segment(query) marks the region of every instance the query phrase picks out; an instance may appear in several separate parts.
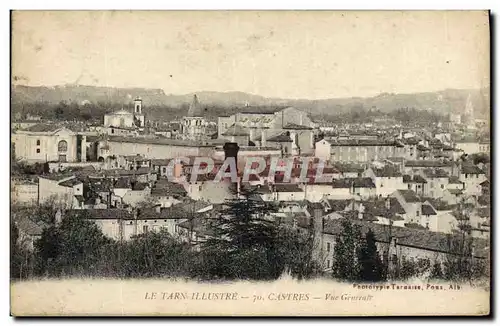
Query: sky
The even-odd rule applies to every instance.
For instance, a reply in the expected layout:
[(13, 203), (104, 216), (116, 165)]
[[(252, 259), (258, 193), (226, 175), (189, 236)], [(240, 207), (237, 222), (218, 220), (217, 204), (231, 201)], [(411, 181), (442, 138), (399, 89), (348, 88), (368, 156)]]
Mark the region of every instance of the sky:
[(479, 88), (489, 86), (489, 29), (487, 12), (445, 11), (426, 12), (312, 11), (265, 12), (245, 11), (232, 12), (104, 11), (17, 11), (12, 13), (12, 76), (16, 84), (50, 86), (68, 84), (94, 85), (101, 86), (162, 88), (166, 94), (183, 94), (200, 91), (240, 91), (270, 97), (316, 99), (376, 95), (380, 93), (407, 93), (433, 91), (451, 88)]

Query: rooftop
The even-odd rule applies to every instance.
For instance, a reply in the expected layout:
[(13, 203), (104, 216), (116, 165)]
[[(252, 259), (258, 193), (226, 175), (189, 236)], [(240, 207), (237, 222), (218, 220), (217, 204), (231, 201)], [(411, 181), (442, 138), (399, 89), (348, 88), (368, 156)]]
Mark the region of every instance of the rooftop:
[(345, 178), (341, 179), (337, 179), (332, 181), (332, 187), (335, 188), (349, 188), (353, 187), (360, 188), (375, 188), (375, 184), (373, 182), (371, 178)]

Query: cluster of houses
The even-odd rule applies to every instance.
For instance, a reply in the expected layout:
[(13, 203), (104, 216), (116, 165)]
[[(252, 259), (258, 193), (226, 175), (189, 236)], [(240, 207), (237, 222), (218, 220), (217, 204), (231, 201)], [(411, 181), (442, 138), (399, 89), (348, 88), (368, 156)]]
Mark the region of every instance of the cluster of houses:
[[(18, 206), (49, 205), (58, 209), (54, 220), (58, 222), (67, 214), (78, 214), (100, 226), (105, 235), (120, 242), (147, 232), (164, 229), (171, 234), (196, 245), (212, 236), (211, 223), (224, 208), (226, 200), (234, 196), (235, 183), (230, 180), (216, 180), (214, 172), (191, 178), (194, 161), (199, 156), (211, 157), (218, 169), (227, 155), (222, 145), (229, 143), (237, 145), (236, 157), (239, 171), (236, 189), (246, 188), (256, 190), (256, 200), (276, 203), (279, 209), (269, 217), (305, 232), (312, 229), (319, 242), (317, 249), (325, 258), (322, 262), (325, 271), (332, 267), (328, 252), (333, 250), (342, 219), (346, 218), (374, 232), (380, 245), (390, 246), (410, 257), (436, 257), (446, 253), (446, 238), (464, 230), (477, 242), (475, 256), (486, 259), (490, 227), (490, 191), (488, 163), (475, 164), (463, 154), (489, 153), (489, 145), (465, 146), (442, 133), (431, 136), (410, 132), (393, 136), (372, 132), (357, 132), (322, 135), (307, 114), (292, 107), (266, 112), (243, 111), (229, 117), (219, 117), (216, 133), (211, 136), (207, 134), (207, 123), (196, 97), (180, 127), (183, 139), (141, 135), (145, 123), (141, 99), (134, 100), (134, 113), (118, 112), (105, 117), (106, 132), (76, 131), (64, 126), (38, 123), (14, 132), (12, 136), (16, 159), (29, 163), (47, 164), (49, 173), (33, 176), (13, 177), (11, 181), (12, 203)], [(244, 180), (241, 173), (247, 159), (255, 156), (264, 157), (267, 165), (263, 172)], [(20, 232), (34, 240), (39, 237), (44, 227), (26, 216), (18, 216)], [(272, 158), (294, 159), (290, 180), (285, 180), (283, 172), (269, 173), (269, 165)], [(305, 156), (308, 160), (307, 181), (300, 179)], [(178, 156), (188, 157), (189, 161), (179, 162), (169, 169), (170, 162)], [(116, 131), (128, 129), (136, 131), (133, 135)], [(320, 163), (326, 163), (321, 168), (323, 178), (317, 178)]]

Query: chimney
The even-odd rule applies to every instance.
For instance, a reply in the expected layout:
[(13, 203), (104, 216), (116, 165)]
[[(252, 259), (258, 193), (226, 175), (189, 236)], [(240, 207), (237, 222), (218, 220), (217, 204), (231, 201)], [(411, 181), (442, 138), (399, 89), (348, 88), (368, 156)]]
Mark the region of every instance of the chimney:
[(261, 147), (265, 147), (267, 143), (267, 140), (266, 129), (262, 129), (261, 132)]
[(161, 213), (161, 205), (157, 205), (155, 208), (155, 209), (157, 213)]
[(363, 219), (364, 211), (365, 210), (364, 206), (362, 202), (359, 203), (358, 212), (358, 219), (361, 220)]
[(234, 157), (236, 165), (238, 167), (237, 160), (239, 149), (239, 147), (237, 143), (233, 142), (229, 142), (224, 144), (223, 148), (225, 155), (225, 159), (229, 158), (230, 157)]

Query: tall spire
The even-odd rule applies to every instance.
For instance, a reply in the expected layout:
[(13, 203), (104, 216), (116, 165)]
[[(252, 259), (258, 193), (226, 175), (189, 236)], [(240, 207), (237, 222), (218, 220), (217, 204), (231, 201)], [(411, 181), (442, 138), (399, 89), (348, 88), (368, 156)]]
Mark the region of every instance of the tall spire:
[(190, 117), (200, 117), (202, 116), (202, 112), (200, 103), (196, 94), (194, 94), (193, 99), (189, 107), (189, 108), (187, 116)]

